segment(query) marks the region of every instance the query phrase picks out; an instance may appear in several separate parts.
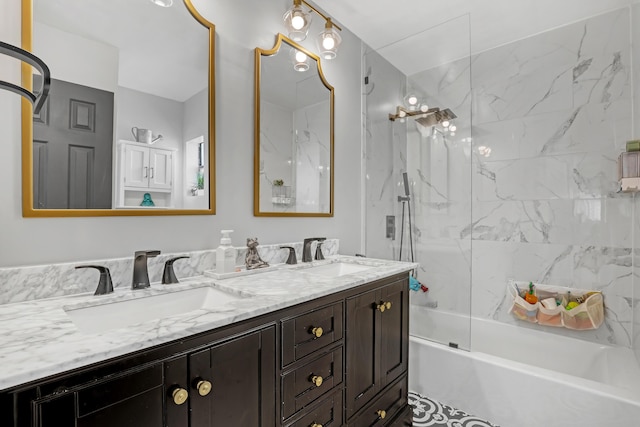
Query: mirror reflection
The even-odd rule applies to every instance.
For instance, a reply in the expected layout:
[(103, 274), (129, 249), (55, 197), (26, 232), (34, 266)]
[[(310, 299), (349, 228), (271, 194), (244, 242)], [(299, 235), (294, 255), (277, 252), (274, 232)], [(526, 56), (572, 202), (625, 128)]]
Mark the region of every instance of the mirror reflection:
[[(69, 216), (149, 214), (213, 213), (213, 120), (209, 115), (213, 89), (212, 62), (213, 25), (197, 14), (190, 0), (165, 1), (95, 0), (33, 0), (32, 51), (50, 66), (52, 78), (50, 96), (40, 114), (22, 121), (29, 139), (23, 142), (23, 155), (32, 156), (32, 171), (23, 174), (26, 181), (24, 198), (32, 202), (33, 216), (47, 216), (46, 211), (63, 209)], [(93, 210), (110, 210), (101, 213)]]
[(258, 216), (333, 216), (333, 87), (328, 84), (323, 75), (318, 57), (279, 33), (275, 48), (268, 50), (256, 49), (256, 124), (254, 214)]

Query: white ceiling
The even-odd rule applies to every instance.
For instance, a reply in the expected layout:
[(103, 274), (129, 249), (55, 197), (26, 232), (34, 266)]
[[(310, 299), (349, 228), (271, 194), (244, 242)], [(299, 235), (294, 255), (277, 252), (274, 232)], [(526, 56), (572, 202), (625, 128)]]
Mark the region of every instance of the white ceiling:
[(630, 5), (632, 0), (450, 0), (443, 1), (424, 0), (314, 0), (313, 2), (356, 35), (407, 75), (475, 53), (611, 10)]
[[(202, 53), (208, 51), (208, 30), (192, 17), (181, 0), (175, 0), (172, 7), (165, 8), (154, 5), (150, 1), (112, 0), (34, 0), (34, 19), (61, 30), (116, 47), (119, 52), (118, 85), (182, 102), (208, 86), (208, 57)], [(51, 74), (55, 78), (55, 69)]]

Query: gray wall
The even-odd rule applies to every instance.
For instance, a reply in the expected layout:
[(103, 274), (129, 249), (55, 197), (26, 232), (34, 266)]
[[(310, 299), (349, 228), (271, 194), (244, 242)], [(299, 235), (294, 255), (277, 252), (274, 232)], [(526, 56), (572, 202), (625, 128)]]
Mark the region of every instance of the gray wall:
[[(193, 0), (200, 13), (216, 25), (216, 120), (217, 214), (213, 216), (70, 218), (21, 218), (21, 153), (20, 96), (0, 90), (0, 140), (3, 144), (3, 154), (0, 158), (0, 182), (4, 183), (0, 196), (0, 267), (129, 256), (139, 248), (156, 248), (166, 252), (206, 249), (218, 246), (220, 229), (236, 229), (234, 244), (241, 245), (247, 236), (258, 236), (261, 243), (298, 241), (313, 234), (341, 239), (341, 253), (351, 254), (360, 250), (360, 219), (361, 215), (360, 194), (361, 89), (360, 40), (347, 30), (342, 31), (343, 43), (337, 60), (322, 65), (326, 78), (335, 88), (335, 216), (331, 218), (258, 218), (253, 216), (253, 116), (254, 47), (271, 48), (276, 34), (283, 29), (281, 19), (288, 3), (250, 0), (239, 3), (232, 0), (213, 1)], [(0, 40), (20, 45), (20, 0), (3, 1), (3, 12), (0, 16)], [(0, 73), (3, 79), (18, 82), (20, 69), (16, 61), (0, 61)], [(322, 30), (322, 21), (316, 19), (310, 31), (311, 36)], [(304, 42), (305, 47), (316, 52), (315, 42), (312, 38)]]

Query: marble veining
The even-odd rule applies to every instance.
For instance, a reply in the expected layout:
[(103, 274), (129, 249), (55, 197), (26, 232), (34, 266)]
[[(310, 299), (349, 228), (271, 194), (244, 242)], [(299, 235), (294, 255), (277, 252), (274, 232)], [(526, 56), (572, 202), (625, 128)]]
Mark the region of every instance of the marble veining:
[[(109, 268), (115, 288), (127, 288), (131, 286), (133, 263), (133, 253), (131, 257), (114, 259), (86, 261), (74, 263), (63, 263), (50, 265), (4, 268), (0, 268), (0, 305), (5, 304), (95, 291), (98, 281), (98, 273), (93, 269), (82, 269), (76, 270), (74, 266), (92, 264), (103, 265)], [(180, 255), (186, 255), (190, 258), (178, 260), (174, 264), (174, 270), (178, 278), (202, 275), (207, 270), (215, 270), (216, 251), (210, 250), (164, 254), (148, 259), (148, 268), (150, 281), (159, 282), (162, 276), (164, 263), (170, 258)], [(294, 246), (298, 260), (302, 260), (302, 242), (259, 245), (258, 250), (262, 259), (270, 263), (282, 263), (286, 261), (288, 252), (279, 246)], [(322, 245), (323, 255), (337, 255), (339, 247), (339, 239), (327, 239)], [(236, 266), (244, 265), (246, 246), (236, 246), (237, 250)], [(315, 252), (315, 241), (311, 248)]]
[[(219, 281), (201, 276), (193, 277), (174, 285), (152, 284), (151, 288), (135, 291), (119, 287), (111, 294), (104, 296), (82, 294), (43, 299), (0, 305), (0, 391), (5, 389), (51, 375), (133, 352), (138, 350), (214, 329), (343, 290), (349, 289), (375, 280), (414, 269), (416, 264), (337, 255), (323, 261), (314, 261), (308, 265), (288, 266), (276, 271)], [(184, 290), (208, 285), (229, 292), (241, 294), (245, 297), (231, 301), (221, 310), (197, 310), (94, 334), (81, 332), (67, 315), (64, 308), (80, 308), (94, 305), (98, 302), (107, 303)], [(329, 277), (307, 271), (307, 267), (327, 264), (338, 261), (365, 265), (373, 268), (337, 277)]]

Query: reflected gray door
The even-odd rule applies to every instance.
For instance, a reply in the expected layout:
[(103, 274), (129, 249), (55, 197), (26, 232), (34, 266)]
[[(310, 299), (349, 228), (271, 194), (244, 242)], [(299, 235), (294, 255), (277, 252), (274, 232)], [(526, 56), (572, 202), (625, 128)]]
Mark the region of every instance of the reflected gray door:
[(39, 115), (34, 117), (33, 136), (34, 208), (61, 209), (111, 209), (112, 191), (113, 100), (113, 93), (54, 79), (52, 79), (49, 97), (45, 106)]

